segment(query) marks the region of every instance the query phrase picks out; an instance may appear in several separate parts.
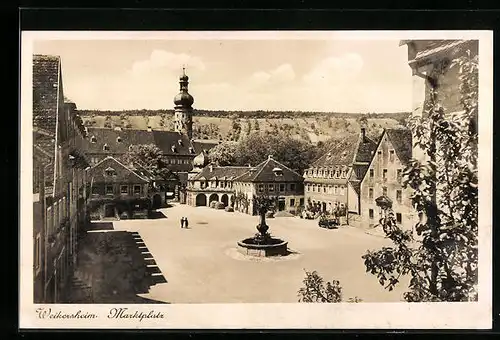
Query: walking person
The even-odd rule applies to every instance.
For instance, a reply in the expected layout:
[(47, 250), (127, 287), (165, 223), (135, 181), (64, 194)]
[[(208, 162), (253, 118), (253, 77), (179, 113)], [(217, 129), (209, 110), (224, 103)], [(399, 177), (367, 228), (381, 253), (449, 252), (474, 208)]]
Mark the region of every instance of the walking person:
[(185, 228), (188, 228), (188, 221), (187, 217), (184, 217)]
[(184, 217), (181, 217), (180, 221), (181, 225), (181, 228), (184, 228), (184, 224), (185, 222)]

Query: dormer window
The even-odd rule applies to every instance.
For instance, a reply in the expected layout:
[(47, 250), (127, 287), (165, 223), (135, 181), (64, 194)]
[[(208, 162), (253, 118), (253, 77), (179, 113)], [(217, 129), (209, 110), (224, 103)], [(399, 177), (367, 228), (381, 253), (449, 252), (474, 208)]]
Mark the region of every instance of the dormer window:
[(122, 141), (121, 137), (117, 137), (116, 140), (117, 143), (121, 143)]
[(131, 151), (133, 150), (133, 145), (129, 145), (129, 146), (128, 150)]
[(109, 151), (109, 146), (106, 144), (103, 145), (103, 150), (105, 151)]
[(189, 151), (192, 155), (193, 154), (195, 153), (193, 147), (189, 147)]
[(183, 144), (182, 140), (180, 139), (179, 138), (178, 143), (181, 147)]
[(171, 148), (172, 152), (176, 152), (177, 150), (176, 146), (174, 145), (172, 145)]
[(107, 168), (106, 168), (104, 172), (105, 176), (112, 177), (112, 176), (116, 176), (116, 172), (115, 169), (114, 169), (110, 167)]
[(276, 167), (272, 170), (276, 177), (277, 176), (282, 176), (283, 174), (283, 170), (280, 168)]
[(90, 141), (92, 143), (96, 143), (97, 142), (97, 138), (95, 136), (91, 136)]

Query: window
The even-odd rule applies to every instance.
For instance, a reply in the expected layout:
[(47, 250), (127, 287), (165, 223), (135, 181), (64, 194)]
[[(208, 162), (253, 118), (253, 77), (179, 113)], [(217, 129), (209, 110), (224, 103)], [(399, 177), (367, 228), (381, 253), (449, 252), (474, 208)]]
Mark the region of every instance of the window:
[(264, 190), (264, 185), (263, 184), (259, 184), (258, 189), (258, 190), (261, 194)]
[(369, 218), (372, 219), (374, 218), (374, 210), (373, 209), (369, 209)]
[(105, 193), (108, 194), (113, 194), (113, 186), (111, 185), (106, 185), (106, 189)]
[(394, 150), (390, 150), (389, 153), (389, 158), (390, 162), (394, 162), (394, 157), (395, 159), (394, 154), (395, 156)]
[(402, 169), (397, 169), (397, 178), (398, 182), (401, 181), (402, 177)]
[(374, 177), (374, 169), (370, 169), (369, 172), (369, 177), (372, 178)]
[(344, 170), (342, 172), (342, 178), (346, 178), (347, 176), (347, 172), (348, 171)]
[(312, 191), (315, 192), (316, 191), (315, 188), (317, 186), (313, 185), (312, 186)]
[(134, 194), (141, 194), (141, 185), (134, 185)]
[(400, 223), (401, 225), (402, 221), (402, 214), (400, 213), (396, 213), (396, 219), (397, 223)]
[(323, 193), (326, 193), (327, 191), (327, 187), (325, 186), (323, 186)]
[(340, 172), (341, 171), (337, 170), (335, 172), (335, 178), (338, 178), (340, 174)]
[(396, 199), (398, 203), (401, 203), (402, 201), (402, 190), (396, 190)]
[(300, 198), (299, 203), (300, 201), (299, 205), (302, 206), (304, 205), (304, 198)]
[(336, 195), (338, 192), (338, 186), (334, 186), (334, 194)]
[(279, 190), (280, 192), (284, 192), (285, 190), (285, 184), (281, 183), (279, 185)]
[(382, 151), (378, 151), (377, 154), (379, 158), (382, 156)]
[(117, 143), (121, 143), (122, 141), (121, 137), (117, 137), (116, 140)]
[(121, 194), (128, 194), (128, 185), (121, 185), (120, 190)]
[(36, 271), (38, 271), (40, 267), (41, 263), (41, 238), (40, 233), (38, 233), (35, 240), (35, 246), (34, 253), (35, 251), (34, 258), (34, 266)]
[(373, 199), (373, 188), (369, 188), (369, 199)]
[(295, 206), (295, 199), (290, 199), (290, 206), (293, 207)]
[(109, 151), (109, 146), (106, 144), (103, 145), (103, 150), (105, 151)]
[(291, 191), (295, 191), (295, 184), (293, 183), (290, 184), (290, 189)]
[(345, 187), (344, 186), (340, 186), (340, 195), (345, 195)]
[(115, 169), (114, 169), (110, 167), (109, 166), (106, 170), (105, 168), (105, 176), (115, 176), (116, 174), (116, 173)]
[(54, 208), (51, 207), (47, 208), (46, 226), (47, 233), (50, 235), (53, 229), (53, 209)]
[(275, 191), (274, 190), (274, 184), (268, 184), (268, 190), (271, 192)]
[(59, 224), (59, 206), (58, 202), (55, 202), (53, 208), (54, 206), (54, 215), (53, 220), (52, 231), (54, 231), (57, 227)]
[(387, 169), (383, 169), (383, 179), (387, 179), (387, 174), (388, 170)]
[(93, 135), (90, 139), (91, 143), (96, 143), (97, 141), (96, 137), (94, 136)]
[(387, 187), (383, 187), (383, 195), (387, 196)]
[(178, 159), (178, 164), (182, 164), (182, 159)]

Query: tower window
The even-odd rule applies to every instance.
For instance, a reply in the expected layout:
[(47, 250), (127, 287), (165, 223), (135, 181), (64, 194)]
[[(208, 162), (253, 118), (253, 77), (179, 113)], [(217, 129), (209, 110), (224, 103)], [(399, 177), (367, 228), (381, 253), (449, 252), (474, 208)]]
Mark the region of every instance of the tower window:
[(369, 172), (369, 177), (372, 178), (374, 177), (374, 169), (370, 169)]
[(374, 210), (373, 209), (369, 209), (369, 218), (372, 219), (374, 218)]
[(401, 224), (402, 222), (402, 214), (400, 213), (396, 213), (396, 219), (397, 223)]
[(373, 199), (373, 188), (369, 188), (369, 199)]
[(383, 169), (383, 179), (386, 179), (387, 178), (387, 174), (388, 170), (387, 169)]
[(387, 188), (388, 187), (383, 187), (383, 195), (386, 196), (387, 196), (388, 193)]

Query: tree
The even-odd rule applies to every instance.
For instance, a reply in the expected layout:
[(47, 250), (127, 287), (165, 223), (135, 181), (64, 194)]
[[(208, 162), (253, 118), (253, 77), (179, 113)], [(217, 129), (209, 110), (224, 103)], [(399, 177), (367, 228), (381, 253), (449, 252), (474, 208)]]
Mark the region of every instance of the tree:
[(153, 175), (158, 176), (164, 179), (171, 179), (172, 172), (168, 169), (166, 167), (162, 159), (163, 155), (161, 150), (157, 146), (153, 144), (141, 144), (139, 145), (131, 145), (128, 152), (124, 155), (122, 159), (124, 163), (133, 165), (134, 164), (138, 164), (142, 166), (152, 173)]
[(235, 165), (243, 165), (250, 164), (255, 165), (260, 163), (267, 159), (270, 154), (277, 160), (286, 166), (300, 173), (307, 168), (314, 157), (314, 147), (306, 141), (295, 139), (283, 133), (275, 133), (271, 134), (263, 133), (253, 133), (240, 142), (235, 152)]
[[(343, 301), (342, 288), (338, 280), (333, 280), (325, 284), (323, 278), (315, 271), (311, 272), (305, 271), (306, 276), (303, 281), (304, 287), (300, 288), (298, 292), (299, 299), (298, 302), (305, 302), (309, 303), (313, 302), (330, 303), (338, 303)], [(357, 297), (349, 298), (347, 302), (361, 302), (362, 300)]]
[(377, 251), (370, 251), (363, 256), (367, 270), (378, 277), (380, 284), (391, 290), (398, 283), (401, 275), (410, 275), (409, 291), (403, 295), (408, 302), (435, 301), (477, 301), (478, 229), (478, 184), (477, 163), (478, 149), (477, 116), (478, 94), (478, 56), (472, 57), (468, 54), (453, 61), (451, 66), (459, 69), (461, 103), (465, 111), (448, 115), (439, 102), (438, 92), (435, 87), (431, 89), (423, 117), (412, 119), (410, 126), (414, 135), (414, 141), (427, 155), (428, 161), (422, 162), (413, 159), (403, 173), (403, 185), (413, 189), (412, 202), (421, 218), (415, 229), (421, 240), (418, 246), (412, 246), (413, 238), (411, 233), (402, 231), (397, 225), (392, 212), (383, 223), (384, 231), (395, 247), (385, 247)]
[(231, 141), (226, 141), (219, 144), (210, 150), (209, 157), (209, 161), (218, 165), (223, 166), (234, 165), (236, 162), (235, 154), (238, 146), (238, 143)]

